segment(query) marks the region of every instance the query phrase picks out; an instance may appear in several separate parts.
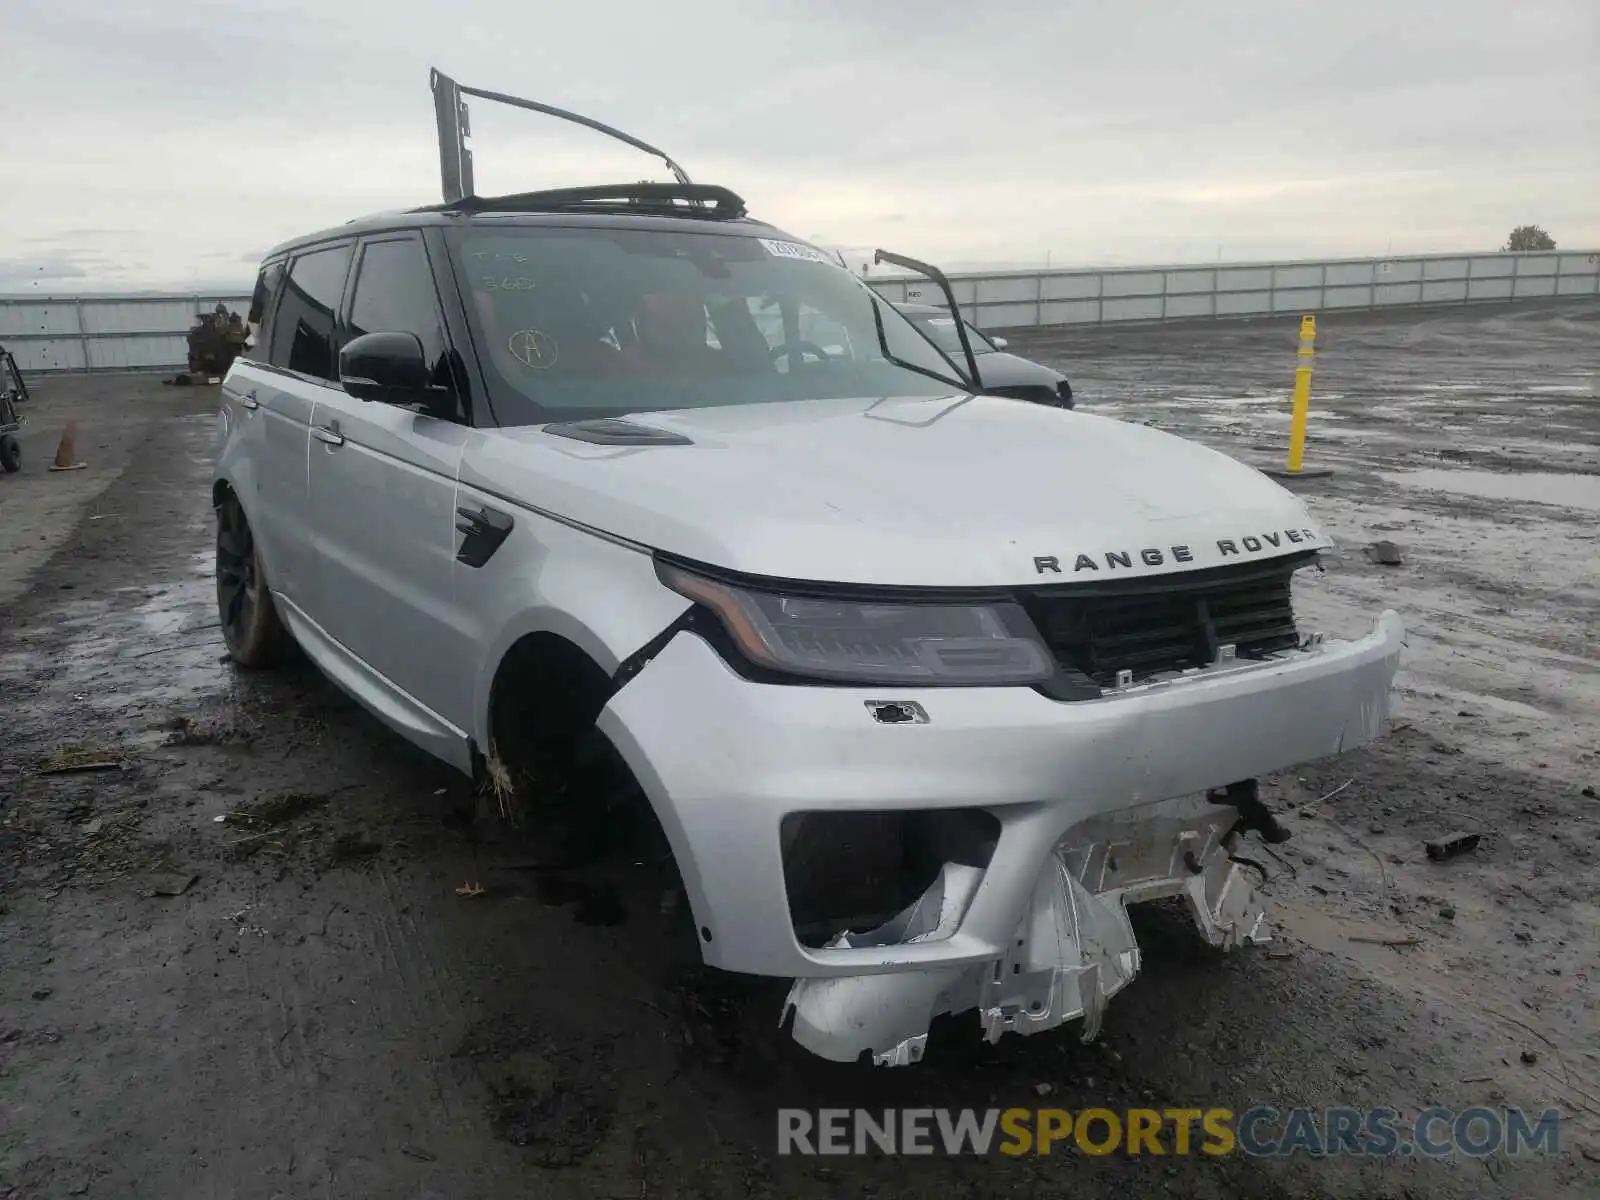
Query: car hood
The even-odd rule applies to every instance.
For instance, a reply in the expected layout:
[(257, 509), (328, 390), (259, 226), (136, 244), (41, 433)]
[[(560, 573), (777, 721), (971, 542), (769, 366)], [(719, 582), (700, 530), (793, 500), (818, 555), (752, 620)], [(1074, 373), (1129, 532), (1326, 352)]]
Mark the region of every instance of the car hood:
[(1013, 386), (1041, 386), (1054, 390), (1057, 383), (1065, 377), (1062, 373), (1036, 362), (1005, 352), (996, 351), (977, 355), (976, 360), (981, 380), (986, 388)]
[(948, 396), (771, 403), (642, 414), (629, 420), (688, 439), (690, 444), (602, 446), (557, 435), (540, 426), (476, 432), (462, 458), (461, 484), (566, 522), (710, 566), (783, 579), (939, 587), (984, 587), (1151, 576), (1273, 557), (1328, 544), (1296, 497), (1255, 470), (1206, 447), (1141, 425), (997, 397)]

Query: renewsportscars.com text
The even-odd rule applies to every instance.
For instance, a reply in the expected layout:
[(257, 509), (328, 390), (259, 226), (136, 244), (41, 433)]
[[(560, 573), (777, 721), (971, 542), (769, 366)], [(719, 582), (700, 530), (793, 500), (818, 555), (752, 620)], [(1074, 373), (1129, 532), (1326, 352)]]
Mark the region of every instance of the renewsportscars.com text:
[(1042, 1155), (1064, 1153), (1150, 1155), (1347, 1156), (1370, 1157), (1560, 1153), (1561, 1113), (1554, 1108), (1532, 1117), (1517, 1108), (1428, 1108), (1410, 1119), (1389, 1108), (1278, 1109), (1264, 1104), (1239, 1113), (1227, 1108), (1105, 1109), (836, 1109), (779, 1109), (777, 1116), (777, 1151), (784, 1155), (843, 1155), (875, 1153), (897, 1155)]

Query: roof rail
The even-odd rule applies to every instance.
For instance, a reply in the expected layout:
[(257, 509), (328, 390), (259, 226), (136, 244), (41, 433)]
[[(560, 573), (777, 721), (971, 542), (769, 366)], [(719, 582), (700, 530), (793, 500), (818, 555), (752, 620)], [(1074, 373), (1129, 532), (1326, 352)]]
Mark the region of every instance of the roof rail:
[(430, 69), (430, 88), (434, 97), (441, 166), (441, 178), (444, 206), (448, 207), (474, 196), (472, 153), (465, 144), (470, 135), (467, 107), (462, 97), (473, 96), (574, 122), (610, 136), (664, 161), (681, 186), (692, 186), (689, 177), (670, 156), (650, 144), (600, 122), (571, 112), (506, 94), (461, 85), (436, 69)]
[(424, 207), (413, 211), (484, 212), (593, 212), (680, 216), (714, 220), (736, 220), (748, 215), (744, 200), (726, 187), (688, 183), (640, 182), (543, 190), (495, 197), (466, 196), (458, 200)]

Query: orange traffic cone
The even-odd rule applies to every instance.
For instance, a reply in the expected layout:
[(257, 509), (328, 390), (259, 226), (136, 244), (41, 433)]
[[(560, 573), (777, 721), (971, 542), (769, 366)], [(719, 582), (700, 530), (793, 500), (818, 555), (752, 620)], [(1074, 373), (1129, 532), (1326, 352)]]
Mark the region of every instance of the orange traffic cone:
[(76, 459), (75, 445), (78, 422), (74, 419), (68, 421), (59, 443), (54, 461), (49, 467), (49, 471), (69, 471), (87, 468), (87, 464)]

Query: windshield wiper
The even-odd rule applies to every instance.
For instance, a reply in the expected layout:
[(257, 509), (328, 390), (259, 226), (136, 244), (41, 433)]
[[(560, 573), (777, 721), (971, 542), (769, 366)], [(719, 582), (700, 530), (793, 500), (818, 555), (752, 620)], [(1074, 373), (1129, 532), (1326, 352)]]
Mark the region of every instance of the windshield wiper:
[(973, 388), (963, 381), (950, 379), (932, 370), (918, 366), (895, 355), (888, 348), (881, 310), (881, 306), (888, 303), (872, 292), (872, 310), (881, 351), (886, 360), (902, 368), (946, 384), (954, 385), (964, 391), (972, 391)]
[(880, 249), (875, 250), (875, 264), (889, 263), (922, 274), (935, 281), (941, 289), (949, 305), (959, 339), (971, 377), (971, 386), (976, 391), (982, 388), (981, 377), (967, 332), (965, 321), (949, 280), (941, 270), (927, 263)]

